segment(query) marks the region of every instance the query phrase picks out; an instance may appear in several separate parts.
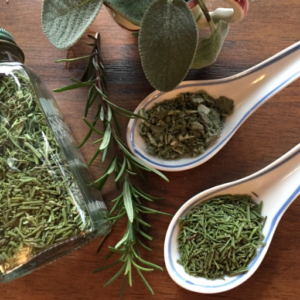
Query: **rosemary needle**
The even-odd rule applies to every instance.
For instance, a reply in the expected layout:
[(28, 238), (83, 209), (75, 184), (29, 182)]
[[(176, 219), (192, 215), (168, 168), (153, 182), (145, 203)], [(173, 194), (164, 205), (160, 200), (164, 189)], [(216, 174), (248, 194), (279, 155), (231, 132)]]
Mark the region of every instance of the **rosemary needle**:
[(262, 231), (266, 217), (261, 217), (261, 205), (254, 202), (249, 195), (220, 195), (207, 200), (192, 208), (183, 219), (182, 217), (179, 222), (181, 229), (178, 236), (178, 247), (180, 254), (180, 260), (177, 262), (183, 265), (186, 272), (191, 275), (197, 277), (204, 277), (208, 279), (222, 278), (226, 275), (231, 276), (247, 272), (248, 266), (257, 254), (257, 249), (263, 245), (264, 236)]
[[(97, 149), (89, 162), (90, 165), (98, 156), (102, 155), (102, 163), (106, 160), (106, 155), (109, 149), (110, 153), (114, 153), (103, 175), (93, 183), (101, 190), (110, 176), (114, 173), (116, 185), (121, 188), (120, 195), (111, 201), (115, 204), (110, 212), (110, 220), (115, 222), (124, 217), (127, 217), (127, 228), (123, 236), (117, 244), (113, 247), (109, 247), (109, 252), (107, 258), (114, 254), (119, 256), (115, 262), (104, 267), (96, 269), (94, 273), (119, 265), (119, 268), (115, 275), (105, 284), (105, 286), (111, 283), (123, 273), (124, 277), (121, 289), (122, 296), (127, 281), (132, 287), (132, 271), (135, 270), (149, 290), (153, 295), (153, 291), (142, 273), (154, 270), (163, 270), (159, 266), (145, 260), (141, 257), (140, 248), (144, 248), (149, 251), (152, 250), (141, 242), (140, 237), (145, 237), (150, 240), (153, 238), (144, 230), (151, 226), (144, 221), (143, 215), (154, 213), (168, 214), (149, 208), (141, 203), (144, 201), (152, 201), (158, 198), (150, 195), (135, 186), (131, 180), (131, 176), (142, 175), (142, 170), (154, 172), (168, 182), (168, 180), (164, 175), (155, 169), (149, 166), (131, 154), (129, 150), (120, 137), (121, 133), (117, 115), (121, 115), (130, 118), (136, 118), (140, 116), (120, 107), (108, 100), (106, 93), (106, 87), (102, 61), (100, 54), (100, 35), (97, 33), (94, 37), (89, 35), (93, 42), (91, 55), (82, 57), (80, 59), (89, 59), (86, 69), (80, 81), (73, 79), (74, 84), (55, 90), (57, 92), (61, 92), (82, 87), (88, 87), (88, 93), (83, 121), (87, 124), (89, 131), (80, 146), (81, 147), (88, 142), (92, 133), (96, 134), (100, 137), (95, 144), (97, 145)], [(93, 117), (93, 121), (89, 122), (86, 117), (89, 113), (89, 109), (93, 105), (97, 104), (96, 111)], [(103, 130), (96, 129), (98, 122), (102, 124)]]

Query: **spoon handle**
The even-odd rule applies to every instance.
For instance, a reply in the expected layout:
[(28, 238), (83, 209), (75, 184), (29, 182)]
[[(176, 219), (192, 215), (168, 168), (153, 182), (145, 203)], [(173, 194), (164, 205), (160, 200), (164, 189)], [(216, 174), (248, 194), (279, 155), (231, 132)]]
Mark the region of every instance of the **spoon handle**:
[(243, 105), (249, 111), (254, 112), (258, 107), (264, 103), (274, 95), (298, 78), (300, 75), (300, 42), (298, 42), (259, 64), (233, 77), (233, 84), (240, 88), (243, 87), (241, 92), (240, 99), (243, 99), (239, 104), (237, 99), (237, 105)]
[(272, 200), (264, 202), (268, 206), (263, 208), (268, 212), (273, 211), (273, 215), (278, 214), (278, 221), (288, 207), (297, 197), (300, 193), (300, 143), (292, 149), (274, 162), (258, 172), (252, 175), (254, 180), (253, 188), (255, 192), (263, 202), (265, 197)]

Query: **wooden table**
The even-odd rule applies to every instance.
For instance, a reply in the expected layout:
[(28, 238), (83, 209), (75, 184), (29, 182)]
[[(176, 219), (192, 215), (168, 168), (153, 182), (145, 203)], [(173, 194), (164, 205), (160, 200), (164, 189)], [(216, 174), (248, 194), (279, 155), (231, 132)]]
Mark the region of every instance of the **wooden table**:
[[(241, 178), (259, 170), (275, 160), (300, 142), (300, 81), (298, 80), (275, 96), (252, 115), (242, 126), (227, 145), (212, 159), (203, 165), (191, 170), (177, 173), (167, 173), (170, 183), (165, 182), (152, 174), (147, 174), (147, 181), (143, 185), (144, 189), (165, 199), (151, 206), (173, 214), (184, 202), (197, 193), (216, 185)], [(186, 291), (175, 284), (170, 278), (166, 270), (162, 272), (157, 271), (146, 274), (147, 278), (155, 293), (153, 299), (249, 299), (269, 300), (278, 299), (300, 299), (300, 220), (300, 206), (298, 198), (282, 218), (266, 257), (258, 270), (247, 282), (230, 291), (214, 295), (202, 295)], [(221, 78), (235, 74), (255, 65), (299, 40), (300, 31), (299, 22), (300, 9), (299, 0), (252, 0), (247, 17), (240, 24), (231, 25), (230, 32), (218, 60), (213, 66), (200, 70), (191, 70), (186, 79), (208, 79)], [(125, 221), (117, 224), (110, 235), (100, 253), (96, 255), (98, 240), (31, 274), (12, 282), (0, 285), (0, 300), (52, 300), (117, 299), (122, 281), (121, 277), (108, 287), (103, 287), (106, 281), (115, 274), (116, 269), (110, 269), (102, 273), (92, 274), (93, 269), (106, 265), (104, 259), (109, 245), (114, 245), (121, 237), (126, 225)], [(41, 75), (51, 89), (67, 85), (70, 77), (78, 78), (84, 67), (83, 63), (65, 64), (55, 64), (54, 59), (87, 55), (89, 50), (85, 44), (87, 37), (82, 38), (75, 46), (68, 50), (58, 50), (53, 47), (42, 33), (40, 20), (42, 0), (9, 0), (9, 4), (1, 0), (0, 7), (0, 25), (9, 30), (26, 54), (26, 64)], [(105, 65), (110, 100), (127, 109), (133, 110), (143, 98), (153, 90), (143, 74), (137, 48), (137, 40), (128, 32), (121, 28), (111, 19), (106, 10), (103, 8), (89, 29), (89, 33), (100, 32), (102, 39), (102, 54)], [(85, 91), (75, 91), (55, 95), (58, 103), (78, 143), (82, 140), (88, 130), (81, 120), (85, 103)], [(163, 248), (164, 239), (170, 217), (152, 215), (146, 218), (152, 225), (150, 232), (154, 239), (147, 244), (154, 250), (150, 253), (143, 253), (144, 258), (164, 267)], [(151, 295), (135, 273), (132, 288), (126, 288), (123, 299), (141, 299)], [(116, 194), (114, 185), (111, 181), (102, 193), (107, 205), (111, 207), (110, 199)], [(104, 169), (98, 160), (91, 168), (94, 177), (99, 178)], [(94, 150), (90, 143), (82, 150), (86, 161), (90, 158)], [(125, 129), (128, 120), (122, 120)]]

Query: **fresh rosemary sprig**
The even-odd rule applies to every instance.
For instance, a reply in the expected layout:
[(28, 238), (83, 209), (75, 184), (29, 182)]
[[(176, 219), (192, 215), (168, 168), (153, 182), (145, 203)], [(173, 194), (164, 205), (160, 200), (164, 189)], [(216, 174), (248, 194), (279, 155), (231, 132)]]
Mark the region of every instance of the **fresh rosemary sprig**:
[[(117, 115), (121, 115), (130, 118), (138, 118), (139, 116), (114, 104), (108, 100), (106, 93), (106, 87), (102, 61), (100, 53), (100, 35), (97, 33), (95, 37), (88, 35), (94, 42), (88, 45), (93, 47), (91, 55), (72, 59), (60, 60), (57, 62), (66, 61), (71, 61), (89, 58), (88, 65), (80, 81), (74, 79), (72, 84), (54, 91), (59, 92), (84, 87), (89, 87), (85, 110), (83, 119), (89, 128), (89, 132), (80, 145), (81, 148), (89, 139), (93, 132), (101, 137), (93, 144), (100, 144), (95, 153), (87, 164), (91, 165), (98, 156), (102, 154), (102, 163), (106, 160), (108, 149), (113, 149), (109, 153), (114, 153), (107, 168), (102, 176), (94, 182), (98, 189), (101, 190), (110, 175), (114, 174), (117, 187), (120, 187), (121, 193), (112, 201), (114, 205), (109, 213), (110, 219), (113, 223), (125, 216), (128, 219), (126, 231), (120, 241), (113, 247), (109, 247), (110, 252), (108, 253), (107, 258), (114, 254), (118, 254), (118, 259), (113, 263), (104, 267), (95, 270), (94, 273), (104, 270), (119, 264), (121, 266), (117, 273), (104, 285), (106, 286), (112, 282), (124, 272), (124, 277), (121, 292), (122, 295), (127, 281), (132, 287), (132, 271), (135, 270), (153, 295), (153, 291), (142, 273), (144, 271), (163, 270), (159, 266), (143, 259), (140, 254), (139, 247), (149, 250), (152, 250), (141, 241), (141, 236), (152, 241), (152, 237), (146, 232), (150, 225), (144, 221), (143, 215), (148, 214), (157, 213), (170, 215), (150, 208), (142, 204), (142, 200), (151, 201), (158, 199), (144, 192), (131, 182), (131, 176), (139, 175), (143, 177), (142, 170), (150, 171), (155, 173), (167, 181), (169, 180), (161, 173), (132, 155), (125, 144), (120, 137), (120, 127), (118, 122)], [(92, 122), (87, 121), (89, 110), (94, 103), (97, 109)], [(99, 121), (102, 123), (103, 131), (98, 130), (96, 126)]]

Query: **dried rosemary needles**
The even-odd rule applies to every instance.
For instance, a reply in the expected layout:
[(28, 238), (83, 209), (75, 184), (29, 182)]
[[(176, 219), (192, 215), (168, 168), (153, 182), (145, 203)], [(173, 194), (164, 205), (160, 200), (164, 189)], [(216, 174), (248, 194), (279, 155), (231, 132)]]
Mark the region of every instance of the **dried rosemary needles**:
[(232, 276), (243, 273), (248, 271), (248, 265), (256, 255), (258, 247), (265, 244), (263, 242), (264, 237), (262, 231), (266, 218), (261, 216), (262, 201), (258, 204), (253, 201), (249, 195), (221, 195), (205, 201), (191, 209), (185, 217), (179, 220), (181, 228), (178, 238), (180, 257), (179, 263), (183, 265), (188, 274), (198, 277), (203, 277), (210, 279), (223, 278), (225, 275)]
[(157, 103), (150, 109), (146, 111), (142, 110), (139, 112), (146, 120), (142, 120), (139, 128), (139, 132), (146, 142), (146, 147), (149, 153), (165, 159), (176, 159), (184, 156), (189, 157), (193, 157), (203, 153), (210, 143), (220, 135), (226, 116), (232, 113), (233, 109), (233, 101), (223, 96), (215, 99), (209, 95), (204, 91), (200, 91), (196, 93), (186, 93), (178, 95), (175, 99), (167, 100)]
[(81, 233), (90, 226), (90, 219), (84, 208), (82, 196), (69, 168), (58, 146), (54, 136), (48, 124), (36, 97), (27, 74), (21, 69), (16, 67), (14, 71), (7, 74), (0, 74), (0, 207), (0, 273), (5, 274), (20, 266), (33, 257), (54, 245), (62, 242)]

